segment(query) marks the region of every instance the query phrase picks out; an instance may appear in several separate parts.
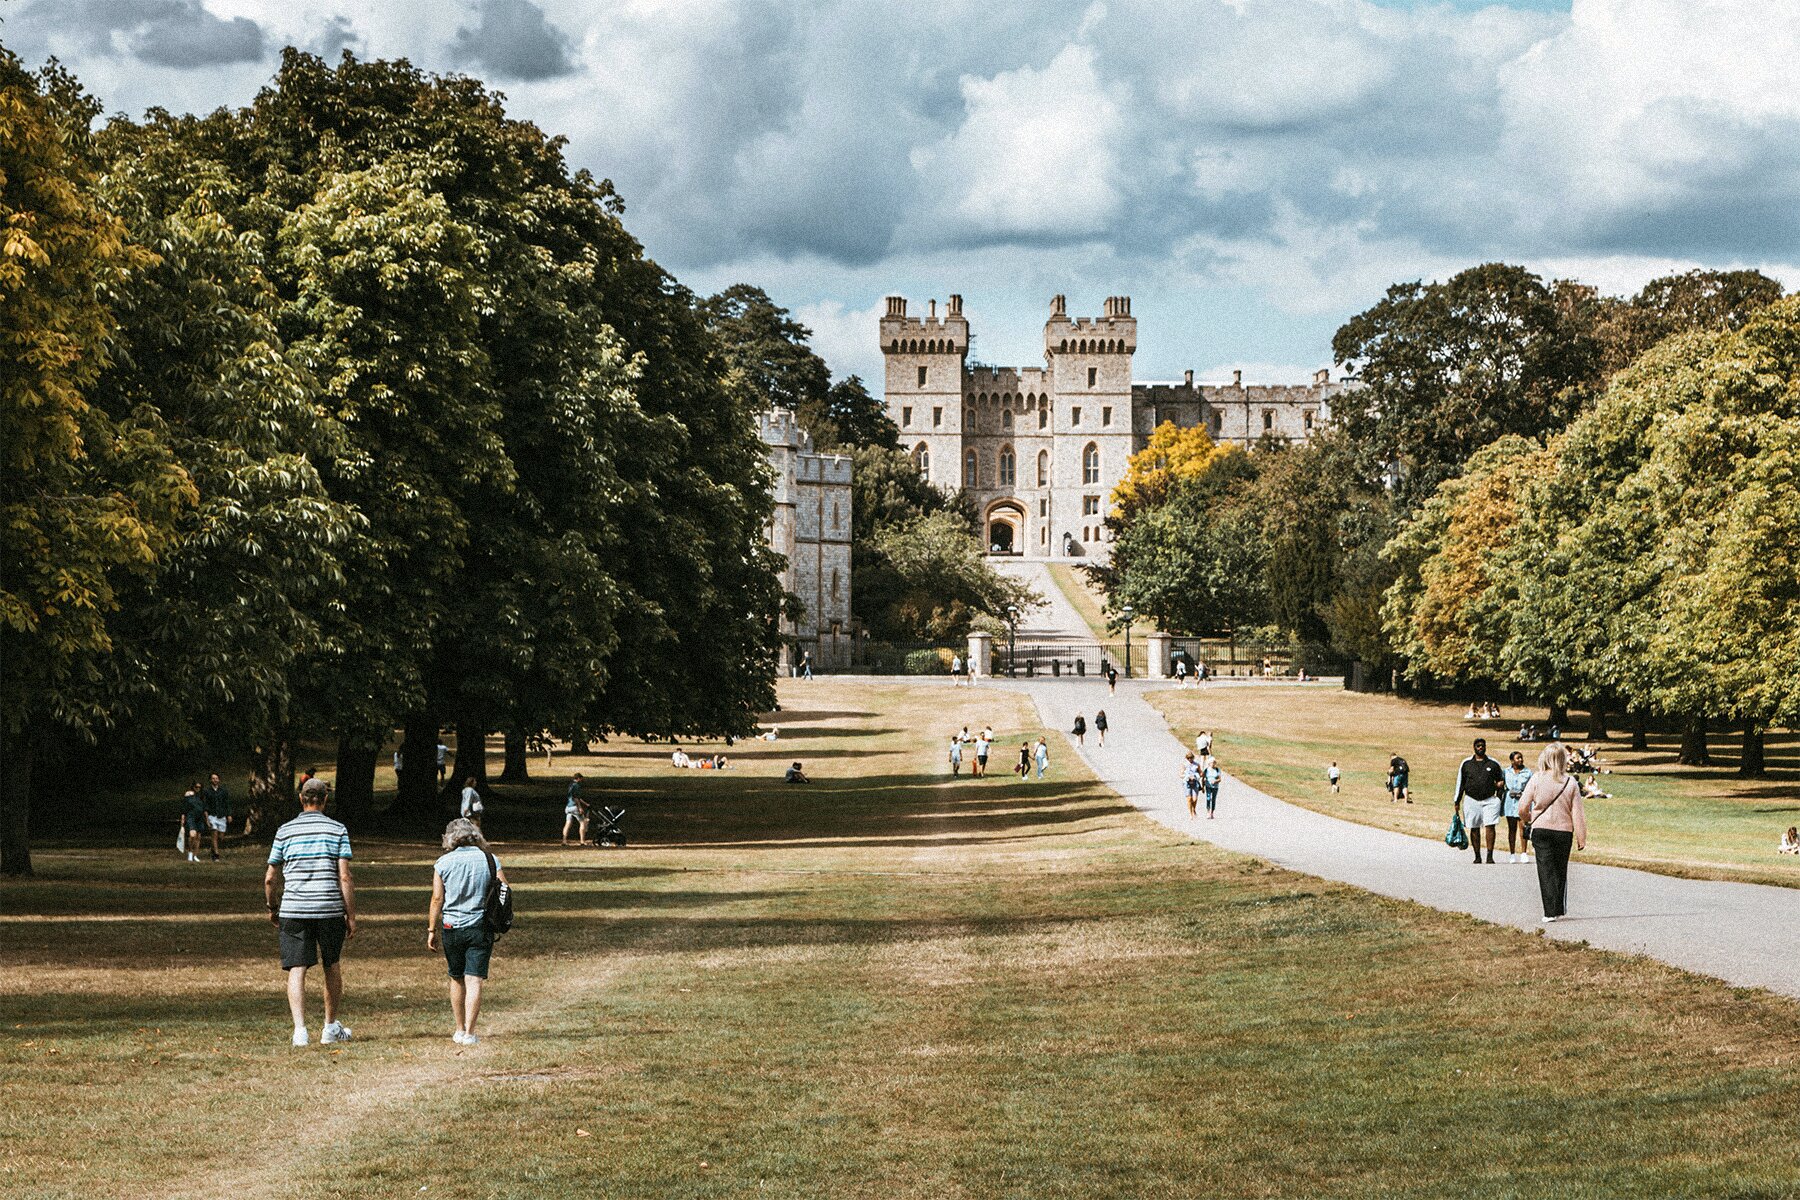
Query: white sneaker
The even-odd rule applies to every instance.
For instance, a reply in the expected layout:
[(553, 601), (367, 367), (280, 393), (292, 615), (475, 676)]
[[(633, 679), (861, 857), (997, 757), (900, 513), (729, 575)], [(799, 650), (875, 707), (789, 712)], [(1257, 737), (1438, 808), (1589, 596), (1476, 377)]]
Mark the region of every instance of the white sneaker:
[(299, 1047), (303, 1047), (309, 1045), (309, 1037), (306, 1027), (295, 1027), (292, 1036), (292, 1045)]
[(196, 854), (189, 852), (187, 855), (187, 861), (193, 863), (197, 863), (199, 860)]
[(478, 1036), (472, 1033), (464, 1033), (462, 1036), (462, 1044), (466, 1046), (475, 1046), (480, 1040)]
[(465, 1044), (469, 1035), (462, 1030), (458, 1030), (453, 1033), (452, 1038), (453, 1042), (459, 1045)]
[(1552, 916), (1547, 916), (1542, 918), (1542, 924), (1548, 924), (1556, 922), (1560, 918)]
[(322, 1044), (349, 1042), (353, 1036), (351, 1030), (340, 1022), (334, 1021), (323, 1027), (320, 1039)]

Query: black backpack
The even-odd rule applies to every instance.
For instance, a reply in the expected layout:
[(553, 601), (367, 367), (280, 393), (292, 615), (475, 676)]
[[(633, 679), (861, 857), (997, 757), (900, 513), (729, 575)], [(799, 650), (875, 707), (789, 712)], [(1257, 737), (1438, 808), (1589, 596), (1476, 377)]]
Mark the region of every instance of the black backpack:
[(483, 926), (491, 935), (498, 936), (510, 931), (514, 918), (512, 893), (509, 885), (500, 878), (496, 861), (490, 852), (484, 851), (490, 873), (484, 896)]

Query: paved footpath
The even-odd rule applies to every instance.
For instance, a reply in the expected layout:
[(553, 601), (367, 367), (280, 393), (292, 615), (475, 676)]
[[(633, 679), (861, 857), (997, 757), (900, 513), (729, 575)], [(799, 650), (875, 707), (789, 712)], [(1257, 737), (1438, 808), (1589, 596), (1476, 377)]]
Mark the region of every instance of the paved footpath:
[[(985, 680), (983, 685), (1020, 690), (1031, 696), (1047, 729), (1068, 730), (1075, 714), (1107, 710), (1110, 743), (1101, 750), (1091, 732), (1082, 755), (1097, 776), (1149, 816), (1173, 829), (1302, 873), (1355, 885), (1371, 891), (1615, 951), (1642, 954), (1741, 986), (1759, 986), (1800, 998), (1800, 889), (1687, 879), (1573, 861), (1569, 885), (1569, 917), (1544, 927), (1533, 863), (1474, 866), (1467, 854), (1436, 842), (1337, 819), (1280, 801), (1227, 775), (1220, 793), (1217, 820), (1188, 819), (1179, 768), (1186, 750), (1142, 693), (1147, 684), (1121, 681), (1117, 694), (1108, 695), (1102, 682)], [(1441, 809), (1449, 823), (1448, 797), (1420, 799)], [(1229, 766), (1229, 743), (1217, 747), (1223, 765)]]

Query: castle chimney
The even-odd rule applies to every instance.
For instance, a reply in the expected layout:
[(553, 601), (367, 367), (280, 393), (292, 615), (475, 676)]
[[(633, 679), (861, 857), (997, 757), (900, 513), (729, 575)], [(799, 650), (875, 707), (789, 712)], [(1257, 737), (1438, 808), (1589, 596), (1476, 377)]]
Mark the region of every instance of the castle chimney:
[(1053, 317), (1062, 317), (1066, 316), (1066, 295), (1058, 294), (1053, 297), (1051, 307), (1051, 312)]
[(935, 320), (936, 316), (937, 301), (933, 299), (929, 301), (929, 315), (930, 319)]
[(951, 317), (960, 316), (962, 312), (962, 298), (960, 294), (953, 294), (949, 296), (948, 312)]
[(1191, 368), (1184, 371), (1184, 384), (1191, 391), (1194, 381), (1194, 372)]
[(1242, 373), (1241, 369), (1234, 369), (1232, 373), (1232, 386), (1242, 389)]
[(1315, 372), (1314, 381), (1315, 385), (1323, 385), (1329, 382), (1329, 369), (1320, 369)]
[(893, 318), (905, 318), (907, 301), (904, 296), (888, 296), (887, 301), (887, 316)]

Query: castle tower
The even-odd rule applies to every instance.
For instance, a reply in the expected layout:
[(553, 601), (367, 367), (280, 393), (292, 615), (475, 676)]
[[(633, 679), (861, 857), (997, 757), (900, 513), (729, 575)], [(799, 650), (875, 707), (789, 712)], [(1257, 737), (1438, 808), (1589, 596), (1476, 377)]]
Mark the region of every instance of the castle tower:
[(1045, 359), (1052, 386), (1053, 477), (1050, 514), (1052, 534), (1051, 556), (1104, 560), (1109, 556), (1103, 526), (1112, 487), (1124, 476), (1133, 447), (1132, 370), (1138, 332), (1128, 296), (1107, 297), (1101, 318), (1069, 318), (1064, 296), (1055, 296), (1044, 331)]
[(948, 491), (960, 486), (964, 408), (962, 401), (964, 373), (969, 344), (969, 325), (962, 311), (962, 296), (952, 294), (941, 318), (936, 300), (931, 301), (926, 317), (908, 317), (905, 297), (890, 296), (878, 329), (885, 360), (885, 397), (889, 415), (899, 428), (902, 447), (924, 467), (928, 480)]

